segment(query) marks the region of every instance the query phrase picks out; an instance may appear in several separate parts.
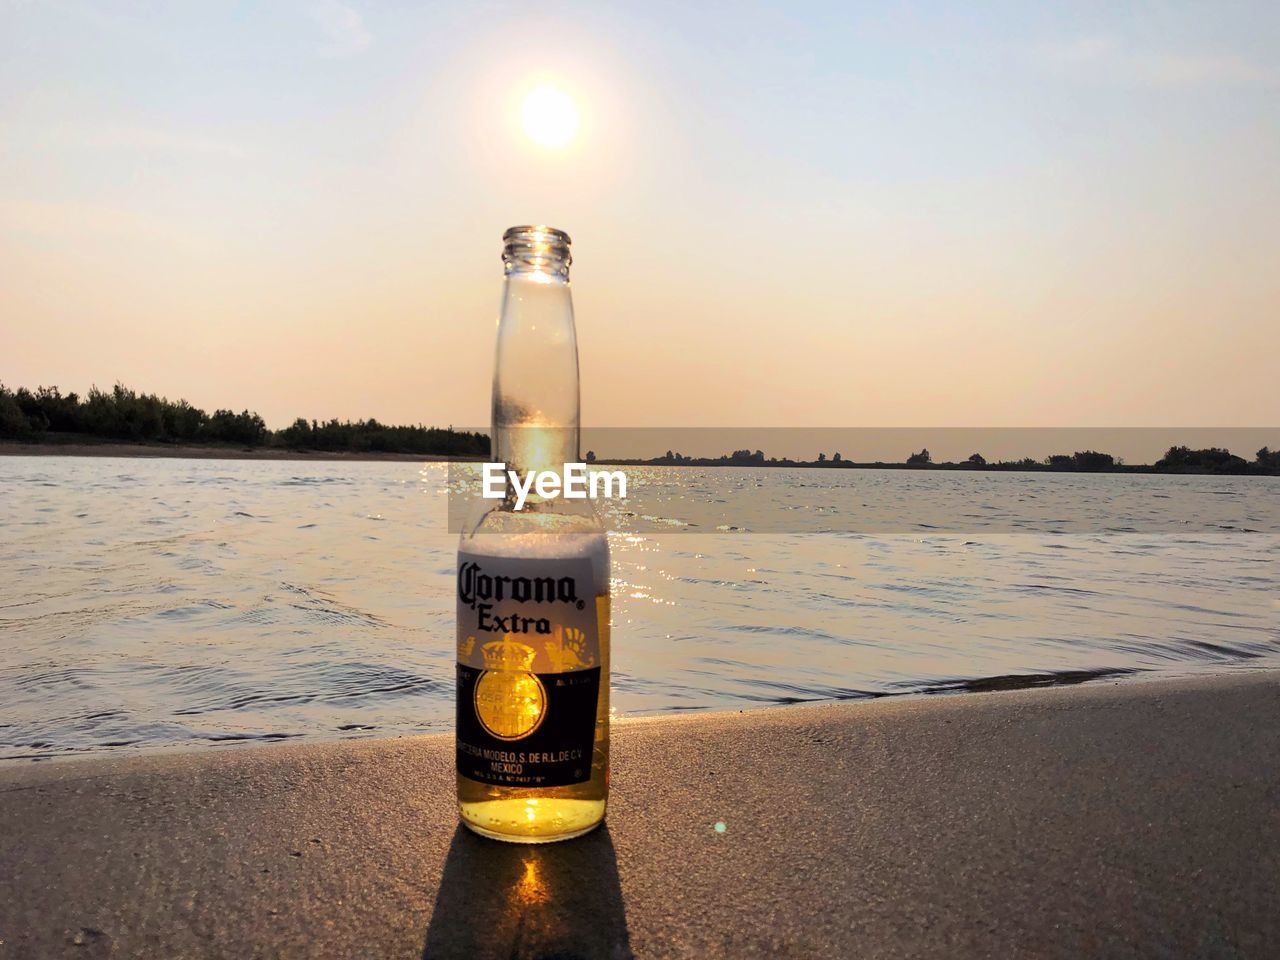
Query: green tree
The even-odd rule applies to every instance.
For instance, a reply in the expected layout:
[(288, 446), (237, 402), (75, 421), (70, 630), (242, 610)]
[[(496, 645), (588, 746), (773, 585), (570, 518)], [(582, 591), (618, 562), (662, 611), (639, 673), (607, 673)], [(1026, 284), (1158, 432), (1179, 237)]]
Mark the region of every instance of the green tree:
[(353, 423), (334, 420), (324, 424), (299, 418), (289, 427), (273, 434), (259, 415), (250, 411), (218, 410), (211, 416), (184, 400), (172, 401), (153, 394), (140, 393), (118, 382), (109, 392), (93, 386), (83, 398), (74, 393), (63, 395), (56, 386), (11, 390), (0, 383), (0, 436), (17, 439), (40, 439), (45, 433), (60, 432), (141, 442), (230, 443), (254, 446), (272, 443), (296, 449), (406, 452), (432, 455), (481, 456), (488, 454), (489, 442), (487, 435), (422, 426), (388, 426), (373, 419)]
[(1223, 448), (1209, 448), (1193, 450), (1186, 446), (1174, 446), (1167, 451), (1164, 457), (1155, 464), (1156, 468), (1175, 472), (1197, 471), (1221, 473), (1226, 472), (1241, 472), (1247, 465), (1246, 461)]
[(1074, 453), (1072, 459), (1074, 468), (1082, 471), (1095, 472), (1113, 469), (1116, 465), (1115, 459), (1112, 455), (1095, 451), (1084, 451)]
[(28, 439), (34, 435), (27, 417), (18, 403), (15, 394), (0, 384), (0, 436), (12, 439)]

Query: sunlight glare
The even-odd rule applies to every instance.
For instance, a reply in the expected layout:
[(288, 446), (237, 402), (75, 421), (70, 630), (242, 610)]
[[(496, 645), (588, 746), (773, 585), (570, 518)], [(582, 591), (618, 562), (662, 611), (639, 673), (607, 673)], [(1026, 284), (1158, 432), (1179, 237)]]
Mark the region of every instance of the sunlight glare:
[(531, 91), (524, 99), (521, 112), (522, 124), (525, 132), (535, 143), (548, 148), (558, 148), (566, 146), (573, 138), (579, 128), (579, 115), (576, 103), (570, 96), (554, 86), (542, 85)]

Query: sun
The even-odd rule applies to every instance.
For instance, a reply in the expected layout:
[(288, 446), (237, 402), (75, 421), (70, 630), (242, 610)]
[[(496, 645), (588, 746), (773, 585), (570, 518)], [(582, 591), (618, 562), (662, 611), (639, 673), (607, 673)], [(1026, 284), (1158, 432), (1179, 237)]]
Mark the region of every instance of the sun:
[(566, 146), (576, 135), (580, 120), (577, 106), (572, 97), (554, 86), (542, 84), (527, 94), (523, 102), (521, 113), (522, 125), (525, 132), (533, 141), (546, 148), (560, 148)]

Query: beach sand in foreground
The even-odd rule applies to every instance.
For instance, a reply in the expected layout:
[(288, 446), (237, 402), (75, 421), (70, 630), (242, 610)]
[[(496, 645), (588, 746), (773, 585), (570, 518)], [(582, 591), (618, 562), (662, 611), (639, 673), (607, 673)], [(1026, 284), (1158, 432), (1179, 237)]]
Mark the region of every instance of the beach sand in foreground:
[(570, 843), (524, 848), (479, 839), (457, 829), (453, 805), (453, 742), (449, 736), (261, 747), (0, 768), (0, 955), (7, 957), (748, 957), (1169, 956), (1253, 957), (1280, 956), (1280, 672), (1259, 671), (1208, 678), (1092, 684), (1069, 688), (905, 699), (620, 722), (615, 727), (613, 792), (607, 829)]

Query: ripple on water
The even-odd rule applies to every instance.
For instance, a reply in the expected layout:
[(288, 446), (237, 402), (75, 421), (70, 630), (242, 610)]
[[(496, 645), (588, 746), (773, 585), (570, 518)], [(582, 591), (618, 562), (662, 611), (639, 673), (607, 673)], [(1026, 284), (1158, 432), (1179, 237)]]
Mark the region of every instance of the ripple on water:
[[(927, 497), (967, 518), (963, 536), (930, 519), (915, 533), (760, 536), (630, 532), (613, 536), (613, 707), (624, 715), (1068, 683), (1140, 673), (1232, 669), (1280, 662), (1272, 570), (1279, 552), (1277, 484), (1162, 477), (1098, 488), (1130, 534), (1007, 532), (1023, 498), (1068, 532), (1073, 518), (1060, 509), (1064, 482), (1087, 497), (1094, 479), (1037, 474), (988, 477), (980, 488), (960, 476), (863, 471), (647, 471), (620, 524), (653, 517), (674, 531), (709, 522), (683, 495), (699, 488), (707, 501), (728, 501), (748, 489), (757, 510), (788, 516), (828, 516)], [(270, 742), (309, 737), (394, 735), (452, 728), (455, 538), (434, 525), (448, 473), (409, 463), (298, 463), (251, 461), (148, 461), (23, 458), (0, 475), (0, 704), (0, 758), (29, 760), (165, 746)], [(1152, 516), (1191, 516), (1177, 534), (1150, 532)], [(767, 514), (740, 521), (716, 515), (709, 523), (755, 527)]]

